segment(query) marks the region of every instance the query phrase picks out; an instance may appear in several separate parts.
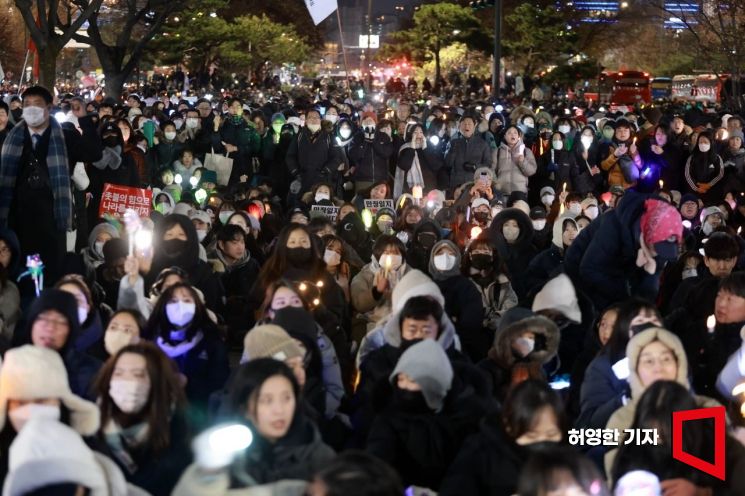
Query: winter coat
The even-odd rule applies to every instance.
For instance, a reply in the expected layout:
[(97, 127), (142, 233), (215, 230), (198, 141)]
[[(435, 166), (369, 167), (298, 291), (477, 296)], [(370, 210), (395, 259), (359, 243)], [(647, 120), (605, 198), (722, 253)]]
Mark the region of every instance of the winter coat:
[(349, 153), (350, 165), (355, 168), (353, 177), (356, 181), (367, 182), (385, 181), (389, 179), (390, 172), (389, 167), (389, 161), (394, 152), (394, 147), (391, 139), (387, 134), (377, 131), (373, 140), (366, 140), (363, 134), (357, 134), (349, 148)]
[[(406, 180), (406, 176), (415, 162), (415, 158), (418, 159), (423, 181), (423, 191), (427, 191), (438, 188), (438, 175), (442, 171), (445, 164), (444, 159), (439, 150), (429, 144), (424, 150), (412, 148), (410, 145), (404, 144), (400, 150), (398, 155), (396, 180), (394, 187), (394, 192), (408, 193), (412, 192), (410, 186)], [(403, 174), (397, 173), (399, 169)]]
[[(620, 444), (623, 431), (632, 427), (638, 401), (644, 393), (647, 387), (643, 385), (637, 371), (638, 361), (643, 348), (648, 344), (656, 340), (661, 342), (673, 352), (677, 361), (677, 370), (676, 381), (690, 390), (688, 379), (688, 364), (685, 351), (680, 340), (671, 333), (661, 328), (651, 328), (635, 335), (629, 342), (626, 349), (626, 355), (629, 360), (629, 369), (630, 375), (628, 380), (631, 392), (631, 399), (612, 414), (605, 428), (619, 430), (619, 444)], [(693, 396), (700, 408), (720, 406), (718, 402), (706, 396)], [(618, 448), (608, 451), (605, 455), (605, 462), (606, 474), (611, 474), (613, 465)]]
[[(178, 159), (184, 147), (183, 143), (181, 143), (175, 140), (170, 142), (162, 138), (157, 145), (155, 145), (153, 150), (158, 170), (166, 168), (174, 168), (174, 164)], [(188, 184), (188, 178), (184, 185)]]
[(644, 202), (650, 196), (628, 190), (614, 210), (605, 213), (584, 229), (571, 245), (565, 257), (565, 267), (576, 284), (593, 300), (596, 308), (604, 308), (612, 303), (624, 300), (632, 295), (654, 300), (658, 291), (659, 276), (663, 267), (658, 266), (656, 274), (649, 274), (636, 265), (640, 233), (639, 221), (644, 209)]
[[(139, 449), (135, 446), (129, 446), (122, 437), (122, 428), (113, 424), (99, 437), (91, 439), (92, 448), (97, 451), (107, 456), (118, 465), (128, 482), (147, 491), (154, 496), (169, 496), (184, 471), (191, 464), (192, 456), (189, 444), (190, 436), (184, 415), (177, 413), (171, 417), (169, 424), (170, 430), (170, 443), (167, 449), (156, 456), (151, 450)], [(119, 452), (118, 444), (125, 448), (123, 453)], [(125, 459), (124, 452), (132, 461)], [(145, 424), (138, 425), (146, 428)]]
[(571, 222), (579, 232), (576, 223), (570, 215), (564, 215), (555, 220), (552, 229), (552, 243), (550, 247), (536, 255), (530, 262), (524, 276), (529, 296), (534, 296), (543, 286), (548, 281), (562, 272), (563, 261), (565, 249), (563, 242), (563, 226), (566, 221)]
[(334, 184), (338, 166), (344, 162), (338, 149), (333, 143), (333, 139), (331, 135), (322, 130), (315, 134), (311, 134), (307, 128), (303, 128), (291, 143), (286, 155), (285, 159), (290, 175), (299, 177), (301, 184), (301, 192), (308, 191), (315, 183), (324, 182)]
[(580, 412), (574, 426), (579, 429), (587, 428), (598, 429), (604, 428), (613, 412), (623, 405), (623, 397), (629, 394), (628, 384), (627, 380), (618, 378), (613, 371), (610, 356), (606, 353), (602, 352), (590, 362), (585, 373), (580, 392)]
[[(391, 310), (391, 293), (376, 299), (373, 292), (375, 274), (380, 267), (376, 264), (368, 263), (362, 269), (351, 281), (350, 291), (353, 309), (360, 314), (369, 324), (374, 325), (389, 314)], [(397, 272), (395, 279), (399, 279), (411, 270), (408, 264), (404, 263)]]
[(531, 150), (526, 146), (523, 152), (524, 159), (521, 164), (514, 160), (513, 155), (523, 142), (518, 142), (512, 150), (506, 143), (502, 143), (495, 151), (496, 158), (495, 162), (496, 182), (496, 189), (506, 195), (508, 195), (515, 191), (527, 193), (529, 177), (535, 174), (537, 170), (537, 165), (536, 160)]
[(491, 333), (495, 332), (499, 325), (499, 321), (504, 313), (518, 304), (518, 297), (513, 289), (509, 279), (503, 274), (498, 274), (484, 287), (476, 280), (477, 274), (472, 274), (469, 278), (481, 297), (481, 301), (483, 312), (483, 320), (482, 324), (485, 330), (489, 329)]
[[(501, 258), (507, 266), (512, 286), (520, 301), (527, 295), (527, 287), (524, 273), (536, 253), (535, 249), (532, 245), (533, 232), (534, 232), (531, 220), (525, 213), (515, 208), (509, 208), (502, 211), (493, 219), (488, 232), (489, 238), (498, 251)], [(520, 231), (518, 237), (513, 243), (509, 243), (505, 240), (502, 229), (507, 220), (516, 220)]]
[(487, 167), (492, 168), (491, 151), (487, 142), (477, 135), (473, 135), (471, 138), (459, 137), (450, 141), (448, 148), (445, 154), (445, 166), (450, 172), (450, 187), (454, 189), (458, 186), (464, 183), (472, 180), (474, 171), (480, 167)]
[(226, 302), (224, 311), (222, 314), (233, 336), (242, 335), (254, 326), (254, 316), (249, 303), (249, 294), (259, 274), (260, 267), (247, 250), (243, 259), (232, 265), (228, 264), (221, 252), (217, 249), (216, 256), (222, 264), (225, 270), (219, 274), (225, 293)]
[(178, 159), (173, 162), (173, 168), (175, 173), (181, 175), (182, 179), (182, 184), (185, 189), (191, 187), (190, 180), (194, 171), (198, 168), (202, 167), (202, 163), (198, 159), (194, 158), (192, 165), (188, 168), (183, 165)]
[(634, 160), (628, 152), (620, 157), (616, 157), (615, 152), (618, 147), (618, 143), (614, 140), (608, 147), (605, 153), (601, 152), (601, 156), (605, 154), (605, 158), (601, 162), (601, 169), (607, 173), (607, 179), (609, 186), (621, 186), (626, 189), (632, 186), (633, 182), (628, 182), (622, 168), (622, 161), (634, 162), (631, 166), (640, 169), (641, 161), (640, 155)]
[(654, 138), (653, 136), (641, 143), (640, 152), (644, 165), (644, 169), (649, 171), (642, 180), (645, 192), (650, 192), (658, 188), (658, 181), (663, 180), (664, 188), (670, 190), (680, 190), (681, 182), (683, 179), (683, 163), (680, 152), (672, 143), (668, 143), (663, 147), (663, 153), (658, 155), (652, 151), (651, 146)]
[(479, 292), (471, 281), (465, 276), (459, 274), (436, 282), (445, 298), (445, 311), (452, 319), (465, 354), (475, 362), (484, 357), (492, 338), (492, 332), (483, 328), (484, 308), (481, 304)]
[(253, 174), (253, 158), (258, 156), (260, 145), (260, 138), (254, 127), (241, 118), (237, 123), (233, 120), (232, 116), (228, 116), (223, 122), (218, 133), (212, 134), (212, 147), (215, 153), (221, 154), (225, 154), (226, 150), (222, 142), (236, 146), (238, 150), (227, 155), (233, 159), (233, 165), (230, 177), (229, 183), (234, 184), (240, 182), (240, 176), (245, 174), (250, 178)]

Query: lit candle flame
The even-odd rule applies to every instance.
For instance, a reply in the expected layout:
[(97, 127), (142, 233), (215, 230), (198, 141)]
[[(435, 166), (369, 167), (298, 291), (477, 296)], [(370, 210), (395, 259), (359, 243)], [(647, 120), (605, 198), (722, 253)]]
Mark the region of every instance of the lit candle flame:
[(715, 315), (710, 315), (707, 319), (706, 323), (707, 327), (709, 333), (713, 333), (716, 325), (716, 320)]
[(659, 186), (660, 189), (664, 189), (664, 182), (661, 178), (658, 182)]
[(412, 187), (412, 194), (413, 198), (418, 200), (422, 198), (422, 186), (418, 185), (416, 185)]
[(564, 182), (563, 185), (562, 191), (565, 192), (566, 192), (567, 184), (568, 183)]
[(482, 231), (481, 227), (477, 226), (474, 226), (471, 230), (470, 235), (471, 239), (476, 239), (482, 232)]

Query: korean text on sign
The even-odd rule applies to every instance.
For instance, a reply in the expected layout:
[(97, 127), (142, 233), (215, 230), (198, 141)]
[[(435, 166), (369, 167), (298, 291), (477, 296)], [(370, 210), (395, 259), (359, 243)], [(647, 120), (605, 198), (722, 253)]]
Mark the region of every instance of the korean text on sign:
[(388, 208), (392, 210), (394, 209), (394, 203), (393, 199), (384, 199), (380, 200), (370, 199), (366, 199), (364, 202), (364, 208), (370, 210), (374, 216), (380, 208)]
[(147, 189), (130, 187), (106, 183), (104, 186), (99, 208), (99, 218), (107, 214), (117, 217), (121, 217), (127, 209), (131, 209), (135, 211), (142, 217), (146, 217), (150, 215), (152, 203), (152, 191)]

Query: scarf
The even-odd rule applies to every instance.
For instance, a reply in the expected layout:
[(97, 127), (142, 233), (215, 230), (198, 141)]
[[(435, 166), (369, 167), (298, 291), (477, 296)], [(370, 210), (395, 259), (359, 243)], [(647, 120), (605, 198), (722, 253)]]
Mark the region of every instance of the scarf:
[[(51, 129), (48, 152), (46, 159), (47, 168), (54, 200), (54, 215), (58, 229), (65, 231), (72, 227), (72, 197), (68, 161), (68, 157), (64, 135), (61, 127), (54, 119), (50, 119), (49, 125)], [(9, 131), (2, 148), (0, 155), (0, 227), (7, 227), (11, 204), (14, 196), (17, 178), (21, 163), (27, 126), (25, 122), (21, 121)]]
[[(417, 151), (415, 149), (413, 162), (411, 168), (406, 172), (397, 167), (394, 182), (394, 188), (393, 197), (398, 198), (403, 193), (404, 187), (404, 182), (405, 180), (409, 190), (414, 186), (417, 185), (424, 187), (424, 181)], [(412, 148), (411, 143), (405, 143), (399, 151), (399, 158), (402, 151), (408, 148)]]
[(157, 343), (160, 348), (168, 357), (173, 358), (181, 356), (185, 354), (195, 347), (203, 338), (203, 334), (199, 332), (189, 341), (184, 341), (175, 345), (168, 344), (160, 335), (157, 339)]
[(91, 163), (95, 168), (101, 170), (108, 168), (116, 171), (120, 166), (122, 161), (121, 152), (121, 147), (117, 145), (114, 147), (106, 147), (103, 149), (102, 158), (98, 161)]
[(127, 469), (130, 474), (134, 474), (139, 468), (137, 464), (128, 451), (142, 444), (146, 441), (148, 434), (148, 423), (139, 423), (124, 429), (112, 419), (104, 429), (104, 433), (106, 442), (112, 453)]

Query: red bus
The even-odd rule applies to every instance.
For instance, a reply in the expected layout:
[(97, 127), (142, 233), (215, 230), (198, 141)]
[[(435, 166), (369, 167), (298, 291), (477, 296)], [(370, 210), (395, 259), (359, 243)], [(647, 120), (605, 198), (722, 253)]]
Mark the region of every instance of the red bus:
[(585, 99), (613, 105), (632, 105), (638, 103), (652, 103), (652, 98), (651, 81), (649, 73), (638, 71), (633, 71), (626, 70), (617, 72), (611, 71), (604, 71), (599, 75), (597, 85), (597, 91), (591, 87), (585, 95)]

